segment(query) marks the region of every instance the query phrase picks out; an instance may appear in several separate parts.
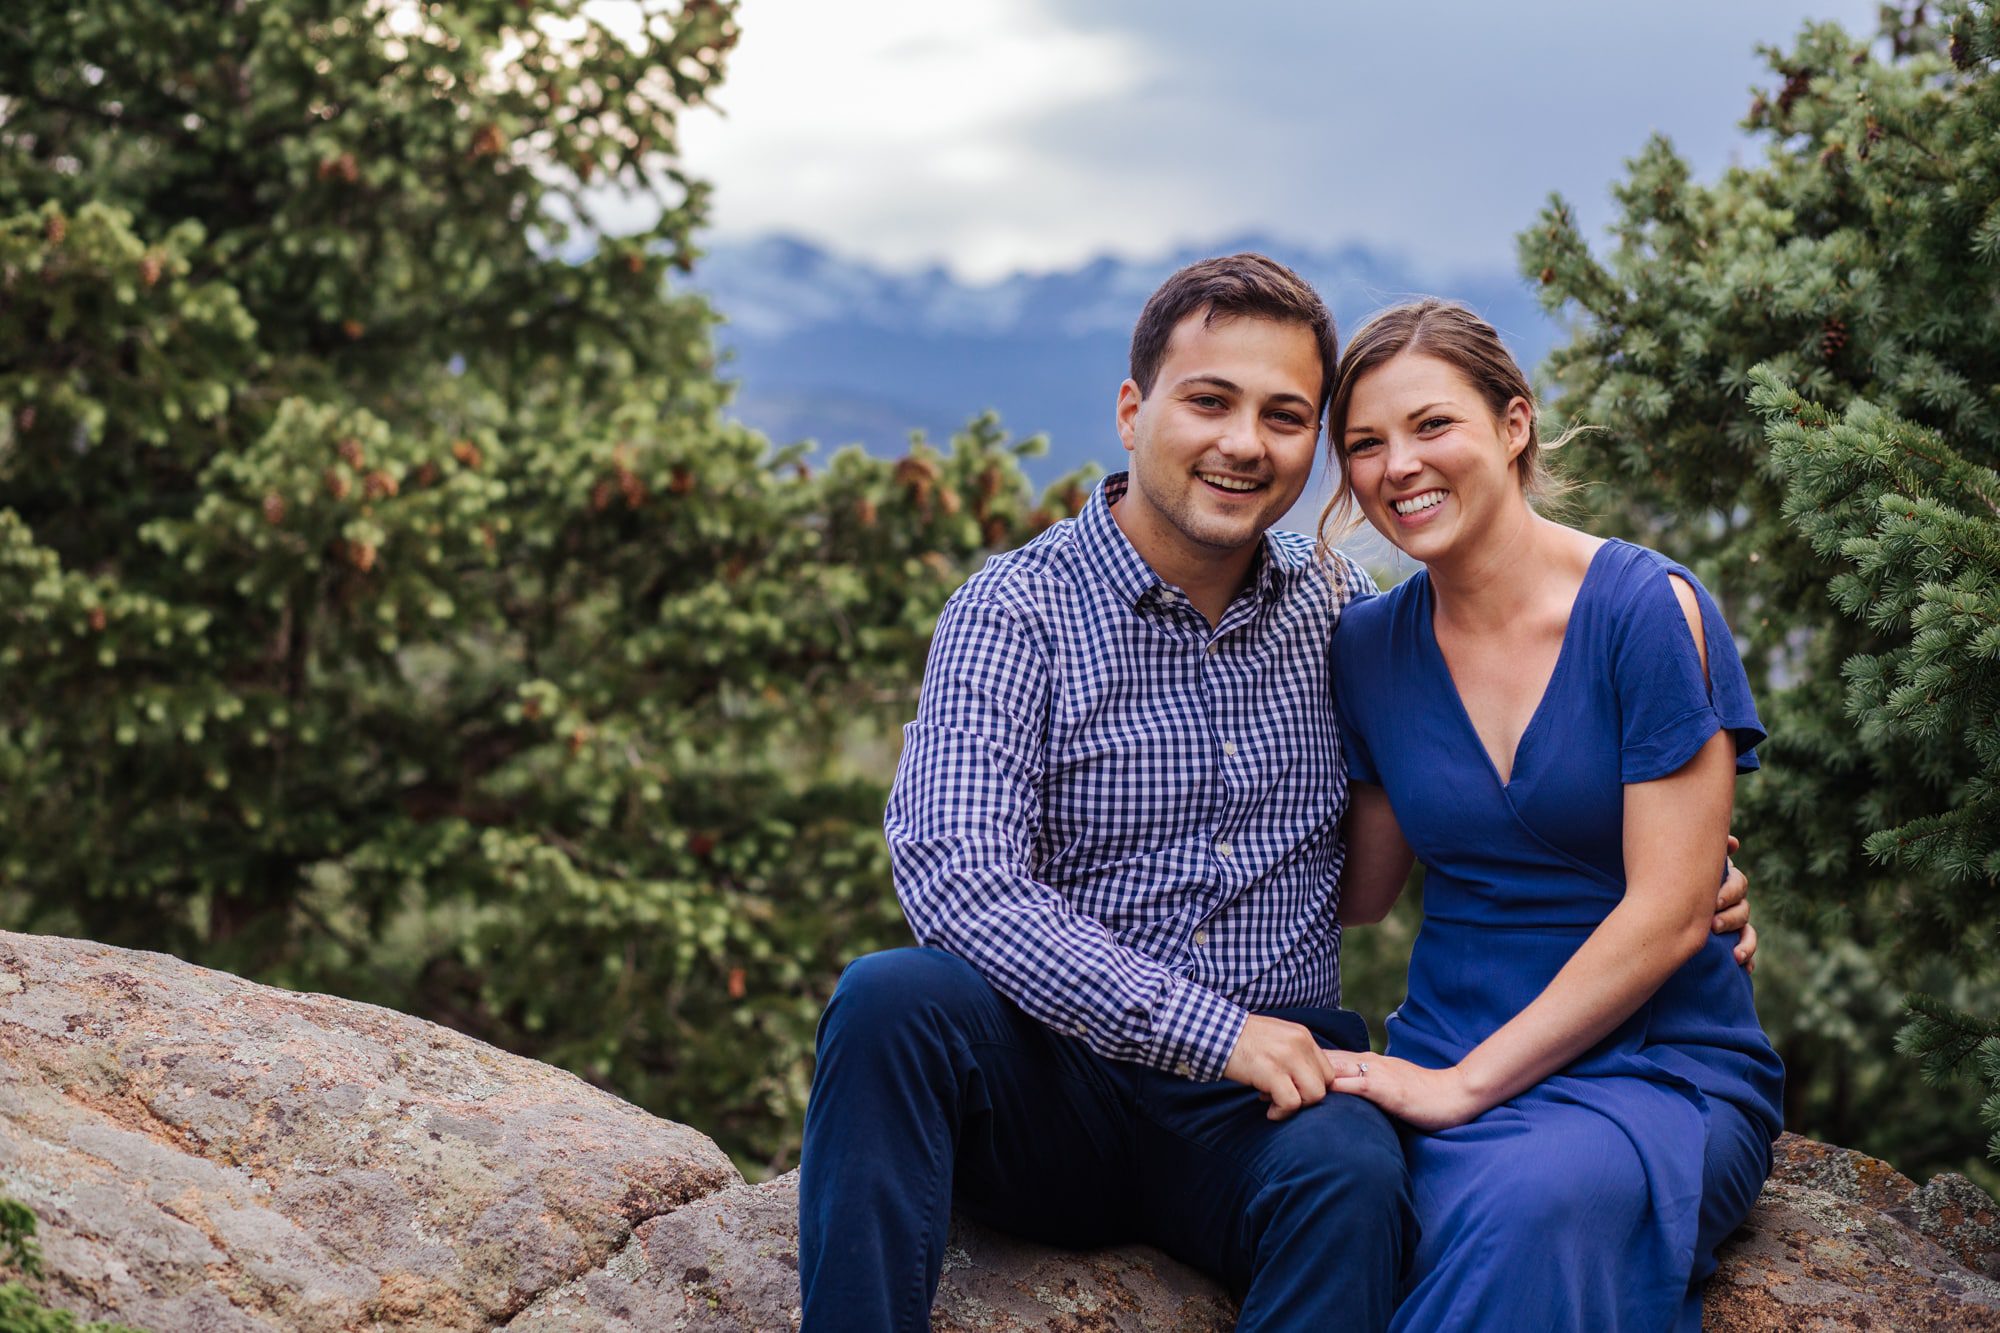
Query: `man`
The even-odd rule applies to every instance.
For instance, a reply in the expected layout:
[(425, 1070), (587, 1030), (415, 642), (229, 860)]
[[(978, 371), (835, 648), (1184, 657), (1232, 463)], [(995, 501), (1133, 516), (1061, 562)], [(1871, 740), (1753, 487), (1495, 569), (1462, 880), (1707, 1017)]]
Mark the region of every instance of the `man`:
[(1402, 1151), (1390, 1122), (1361, 1098), (1329, 1097), (1325, 1048), (1366, 1049), (1366, 1025), (1339, 1006), (1337, 898), (1346, 782), (1331, 710), (1325, 647), (1343, 606), (1373, 586), (1356, 566), (1317, 567), (1308, 537), (1270, 530), (1306, 484), (1336, 363), (1331, 315), (1307, 283), (1263, 256), (1239, 255), (1197, 263), (1171, 276), (1141, 312), (1116, 418), (1131, 470), (1102, 482), (1080, 515), (990, 563), (950, 600), (940, 620), (885, 820), (900, 900), (922, 946), (859, 958), (845, 973), (823, 1020), (801, 1165), (801, 1273), (806, 1333), (927, 1329), (952, 1206), (1010, 1232), (1073, 1247), (1142, 1240), (1224, 1280), (1242, 1301), (1239, 1330), (1384, 1327), (1413, 1230)]

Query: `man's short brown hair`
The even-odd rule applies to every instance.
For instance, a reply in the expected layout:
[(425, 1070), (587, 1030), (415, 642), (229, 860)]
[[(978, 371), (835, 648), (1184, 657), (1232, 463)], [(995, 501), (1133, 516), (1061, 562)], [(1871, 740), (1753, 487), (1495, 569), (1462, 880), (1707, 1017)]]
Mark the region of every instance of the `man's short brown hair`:
[(1323, 415), (1334, 381), (1337, 362), (1335, 326), (1330, 312), (1314, 289), (1290, 269), (1263, 255), (1247, 252), (1199, 261), (1174, 272), (1149, 298), (1134, 328), (1130, 353), (1130, 376), (1144, 396), (1151, 391), (1173, 330), (1191, 314), (1204, 313), (1204, 326), (1220, 319), (1254, 317), (1303, 326), (1314, 335), (1323, 374), (1316, 408)]

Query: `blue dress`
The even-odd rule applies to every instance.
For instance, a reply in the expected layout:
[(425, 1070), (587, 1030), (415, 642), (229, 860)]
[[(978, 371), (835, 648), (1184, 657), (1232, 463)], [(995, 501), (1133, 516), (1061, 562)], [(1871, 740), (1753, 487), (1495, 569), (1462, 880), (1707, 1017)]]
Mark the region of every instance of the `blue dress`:
[[(1732, 733), (1741, 773), (1757, 767), (1751, 747), (1764, 737), (1732, 638), (1712, 600), (1683, 568), (1646, 548), (1610, 540), (1594, 554), (1570, 616), (1554, 672), (1503, 785), (1465, 710), (1433, 634), (1431, 586), (1422, 571), (1387, 593), (1347, 608), (1331, 647), (1345, 748), (1352, 779), (1382, 786), (1425, 871), (1423, 921), (1411, 958), (1407, 999), (1387, 1021), (1390, 1053), (1429, 1068), (1448, 1067), (1532, 1001), (1624, 894), (1622, 784), (1655, 780), (1681, 769), (1720, 727)], [(1559, 1074), (1462, 1126), (1439, 1133), (1404, 1132), (1422, 1233), (1395, 1329), (1645, 1330), (1699, 1329), (1701, 1283), (1714, 1268), (1713, 1249), (1747, 1214), (1770, 1167), (1770, 1146), (1780, 1128), (1782, 1067), (1757, 1022), (1749, 978), (1731, 956), (1735, 938), (1713, 936), (1634, 1016)], [(1681, 575), (1698, 593), (1709, 659), (1709, 683), (1668, 575)]]

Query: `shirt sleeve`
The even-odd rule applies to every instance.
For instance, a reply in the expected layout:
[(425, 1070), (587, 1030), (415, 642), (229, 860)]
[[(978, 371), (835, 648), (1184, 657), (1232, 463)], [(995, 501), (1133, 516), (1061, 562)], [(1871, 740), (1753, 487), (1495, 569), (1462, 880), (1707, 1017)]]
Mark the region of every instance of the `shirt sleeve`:
[[(1739, 774), (1759, 767), (1753, 747), (1765, 738), (1734, 637), (1707, 591), (1683, 570), (1654, 567), (1639, 571), (1629, 615), (1624, 619), (1614, 663), (1621, 713), (1621, 782), (1645, 782), (1668, 776), (1683, 767), (1718, 730), (1729, 730), (1736, 753)], [(1683, 577), (1693, 589), (1700, 609), (1708, 664), (1706, 680), (1700, 654), (1670, 579)]]
[(1059, 892), (1035, 878), (1033, 851), (1040, 831), (1052, 684), (1048, 651), (1007, 609), (988, 600), (958, 595), (949, 601), (933, 637), (915, 720), (908, 726), (884, 821), (898, 898), (919, 942), (963, 957), (996, 989), (1033, 1018), (1078, 1037), (1105, 1057), (1136, 1062), (1198, 1080), (1219, 1079), (1247, 1016), (1246, 1010), (1116, 941), (1104, 923), (1076, 912)]

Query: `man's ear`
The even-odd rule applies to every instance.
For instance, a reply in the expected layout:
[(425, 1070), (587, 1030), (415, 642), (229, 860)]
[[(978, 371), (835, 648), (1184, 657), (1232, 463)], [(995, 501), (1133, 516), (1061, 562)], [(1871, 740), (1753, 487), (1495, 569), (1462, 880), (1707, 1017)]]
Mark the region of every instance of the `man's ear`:
[(1118, 433), (1125, 449), (1129, 451), (1134, 447), (1136, 428), (1136, 417), (1144, 397), (1143, 392), (1133, 379), (1128, 378), (1120, 385), (1115, 416)]

